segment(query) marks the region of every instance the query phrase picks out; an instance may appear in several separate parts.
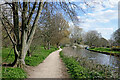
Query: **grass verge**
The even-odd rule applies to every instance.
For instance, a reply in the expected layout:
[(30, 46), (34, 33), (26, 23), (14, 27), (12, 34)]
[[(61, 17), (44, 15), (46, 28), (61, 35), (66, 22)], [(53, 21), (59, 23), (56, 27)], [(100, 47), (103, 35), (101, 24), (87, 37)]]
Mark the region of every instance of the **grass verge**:
[[(42, 62), (50, 53), (58, 49), (54, 47), (51, 47), (51, 49), (47, 50), (44, 49), (44, 47), (37, 46), (37, 47), (33, 52), (31, 57), (27, 56), (26, 55), (25, 62), (26, 64), (30, 66), (36, 66)], [(2, 78), (27, 78), (27, 74), (26, 73), (23, 69), (15, 67), (16, 68), (12, 67), (2, 67)], [(2, 51), (2, 59), (3, 59), (2, 63), (12, 63), (14, 60), (14, 55), (15, 57), (14, 52), (14, 51), (9, 48), (3, 48)], [(9, 55), (10, 50), (11, 52)]]
[(30, 66), (36, 66), (42, 62), (43, 62), (44, 59), (52, 52), (58, 49), (54, 47), (51, 47), (51, 49), (47, 50), (44, 49), (44, 47), (40, 47), (39, 49), (39, 47), (33, 52), (31, 57), (27, 56), (25, 59), (26, 64)]
[(114, 51), (109, 48), (105, 48), (101, 47), (99, 48), (90, 48), (89, 50), (99, 51), (102, 52), (115, 53), (120, 54), (120, 51)]

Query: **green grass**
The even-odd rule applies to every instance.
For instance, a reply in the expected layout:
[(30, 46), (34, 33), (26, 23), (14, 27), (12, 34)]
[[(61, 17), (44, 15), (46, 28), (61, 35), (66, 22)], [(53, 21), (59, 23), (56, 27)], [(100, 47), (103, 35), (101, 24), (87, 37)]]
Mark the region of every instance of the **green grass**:
[(44, 59), (52, 52), (58, 49), (54, 47), (50, 47), (52, 48), (49, 50), (45, 50), (44, 47), (40, 47), (38, 48), (32, 53), (32, 57), (27, 56), (25, 59), (26, 64), (30, 66), (36, 66), (42, 62), (43, 62)]
[(103, 52), (114, 53), (120, 53), (120, 51), (113, 51), (109, 48), (105, 48), (101, 47), (99, 48), (90, 48), (89, 50), (99, 51)]
[(26, 78), (26, 76), (27, 78), (26, 73), (23, 69), (19, 68), (7, 67), (8, 68), (4, 67), (2, 69), (2, 78)]
[(61, 52), (60, 51), (60, 56), (65, 64), (66, 64), (67, 69), (68, 67), (68, 72), (71, 76), (71, 78), (79, 79), (80, 78), (93, 78), (91, 79), (96, 78), (105, 78), (105, 74), (102, 72), (98, 72), (94, 70), (90, 71), (90, 70), (84, 67), (83, 68), (77, 60), (76, 62), (76, 59), (72, 57), (68, 57), (66, 56)]
[[(11, 50), (11, 48), (2, 48), (2, 62), (5, 63), (10, 63), (14, 61), (14, 54), (13, 51), (14, 53), (13, 49)], [(10, 51), (12, 52), (10, 54), (8, 58), (8, 55)]]
[[(36, 66), (42, 62), (50, 53), (58, 49), (54, 47), (50, 47), (52, 48), (50, 50), (46, 50), (42, 47), (38, 46), (37, 47), (33, 52), (31, 57), (27, 56), (26, 55), (25, 62), (26, 64), (30, 66)], [(17, 68), (11, 67), (3, 67), (2, 70), (2, 77), (5, 78), (26, 78), (27, 77), (26, 73), (23, 69), (19, 68), (15, 67)], [(14, 60), (14, 55), (15, 57), (14, 52), (14, 51), (10, 49), (11, 48), (2, 48), (2, 63), (12, 63)], [(10, 51), (11, 50), (11, 55), (10, 53), (9, 57), (7, 57)]]

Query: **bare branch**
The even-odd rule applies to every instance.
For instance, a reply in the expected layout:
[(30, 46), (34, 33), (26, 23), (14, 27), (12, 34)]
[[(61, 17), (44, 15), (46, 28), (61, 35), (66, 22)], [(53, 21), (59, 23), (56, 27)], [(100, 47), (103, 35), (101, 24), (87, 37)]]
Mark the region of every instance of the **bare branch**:
[(32, 14), (33, 15), (37, 4), (37, 0), (36, 0), (32, 9), (31, 14), (30, 12), (28, 20), (27, 25), (29, 25), (32, 18)]
[(7, 35), (8, 35), (10, 39), (14, 46), (16, 44), (14, 40), (11, 36), (7, 29), (5, 24), (4, 23), (2, 19), (1, 18), (2, 26), (3, 24), (5, 31), (6, 29)]
[(39, 19), (39, 17), (43, 8), (43, 0), (40, 1), (42, 2), (39, 2), (39, 7), (38, 8), (37, 15), (36, 16), (33, 24), (29, 35), (28, 36), (27, 42), (30, 46), (30, 44), (34, 35), (36, 29), (36, 25)]
[(2, 14), (3, 16), (6, 21), (11, 28), (15, 27), (13, 25), (4, 14), (3, 12)]

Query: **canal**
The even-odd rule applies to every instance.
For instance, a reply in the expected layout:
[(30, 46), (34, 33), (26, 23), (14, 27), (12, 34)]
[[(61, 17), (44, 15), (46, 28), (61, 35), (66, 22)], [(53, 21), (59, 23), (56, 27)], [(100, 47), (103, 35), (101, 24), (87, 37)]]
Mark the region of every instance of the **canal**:
[(71, 55), (76, 56), (83, 57), (87, 59), (87, 60), (91, 60), (98, 64), (109, 66), (115, 69), (115, 71), (116, 69), (119, 74), (120, 72), (120, 57), (112, 56), (113, 55), (108, 55), (101, 53), (100, 53), (89, 51), (85, 49), (76, 48), (74, 49), (71, 47), (67, 47), (63, 49), (63, 52), (68, 54), (69, 56), (73, 56)]

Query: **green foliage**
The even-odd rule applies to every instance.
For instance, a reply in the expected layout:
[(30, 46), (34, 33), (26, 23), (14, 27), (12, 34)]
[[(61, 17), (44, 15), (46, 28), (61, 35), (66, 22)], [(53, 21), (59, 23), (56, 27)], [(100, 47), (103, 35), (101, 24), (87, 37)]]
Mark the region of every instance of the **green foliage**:
[(8, 68), (4, 67), (2, 69), (2, 78), (26, 78), (27, 76), (26, 72), (22, 69), (21, 68), (7, 67)]
[(90, 50), (98, 51), (102, 52), (115, 53), (120, 53), (120, 51), (113, 51), (113, 50), (109, 48), (105, 48), (102, 47), (98, 48), (90, 48)]
[(76, 62), (76, 59), (72, 57), (68, 57), (66, 56), (61, 52), (60, 51), (60, 55), (63, 61), (66, 65), (68, 69), (68, 73), (71, 74), (71, 78), (104, 78), (105, 74), (104, 76), (104, 73), (100, 72), (102, 73), (98, 72), (94, 71), (95, 70), (91, 71), (88, 69), (81, 66), (77, 60)]
[(44, 49), (44, 47), (37, 47), (37, 49), (33, 52), (31, 57), (27, 56), (25, 59), (26, 64), (30, 66), (36, 66), (42, 62), (50, 53), (58, 49), (54, 47), (51, 47), (51, 49), (47, 50)]
[[(45, 50), (44, 47), (37, 46), (37, 47), (33, 52), (31, 57), (27, 56), (26, 55), (25, 61), (27, 65), (32, 66), (36, 66), (42, 62), (50, 53), (58, 49), (58, 48), (53, 47), (52, 46), (50, 50)], [(27, 76), (23, 69), (19, 68), (9, 67), (3, 67), (2, 70), (2, 76), (3, 74), (2, 78), (26, 78)], [(12, 63), (14, 60), (15, 54), (14, 56), (14, 51), (10, 49), (11, 48), (2, 48), (2, 53), (3, 63)], [(11, 50), (11, 54), (10, 54), (8, 58), (8, 55), (10, 51)]]
[(59, 47), (63, 49), (64, 47), (65, 46), (61, 46)]
[[(11, 50), (11, 48), (2, 48), (2, 62), (5, 63), (10, 63), (14, 61), (14, 55), (15, 57), (13, 49)], [(10, 55), (9, 53), (11, 51)], [(8, 55), (8, 53), (9, 54), (9, 58)]]

